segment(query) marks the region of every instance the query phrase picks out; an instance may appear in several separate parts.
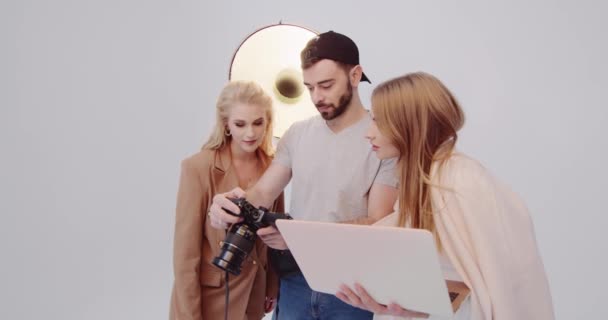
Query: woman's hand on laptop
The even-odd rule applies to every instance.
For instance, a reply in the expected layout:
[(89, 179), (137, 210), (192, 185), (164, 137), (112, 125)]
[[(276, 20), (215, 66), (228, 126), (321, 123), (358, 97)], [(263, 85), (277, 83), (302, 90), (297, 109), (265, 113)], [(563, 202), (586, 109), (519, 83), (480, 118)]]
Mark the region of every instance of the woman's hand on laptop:
[(272, 226), (267, 227), (258, 229), (257, 234), (268, 247), (279, 250), (287, 250), (288, 248), (282, 236), (276, 227)]
[(336, 297), (342, 301), (353, 306), (373, 312), (375, 314), (384, 314), (402, 317), (423, 318), (429, 318), (428, 314), (408, 310), (395, 303), (387, 305), (380, 304), (372, 298), (360, 284), (356, 283), (353, 290), (344, 284), (340, 286), (340, 291), (336, 293)]

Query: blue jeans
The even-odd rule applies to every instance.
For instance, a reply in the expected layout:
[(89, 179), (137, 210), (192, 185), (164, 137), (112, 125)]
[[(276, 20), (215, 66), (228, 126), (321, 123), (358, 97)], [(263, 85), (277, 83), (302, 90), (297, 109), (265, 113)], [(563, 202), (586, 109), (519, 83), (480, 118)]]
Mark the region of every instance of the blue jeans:
[(274, 314), (273, 319), (278, 320), (370, 320), (374, 317), (372, 313), (349, 305), (341, 301), (333, 295), (313, 291), (308, 285), (303, 275), (301, 274), (292, 275), (281, 278), (278, 305)]

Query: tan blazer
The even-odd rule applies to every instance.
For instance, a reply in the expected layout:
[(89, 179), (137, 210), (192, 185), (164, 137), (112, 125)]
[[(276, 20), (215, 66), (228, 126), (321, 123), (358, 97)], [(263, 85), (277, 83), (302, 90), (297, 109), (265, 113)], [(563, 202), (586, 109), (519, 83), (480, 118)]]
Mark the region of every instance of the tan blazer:
[[(212, 259), (220, 253), (220, 243), (225, 237), (225, 231), (212, 228), (206, 218), (214, 194), (226, 192), (238, 186), (238, 179), (235, 172), (231, 168), (231, 157), (228, 147), (221, 150), (204, 150), (182, 161), (181, 175), (177, 199), (174, 248), (174, 283), (171, 300), (170, 319), (223, 319), (225, 300), (225, 273), (212, 264)], [(240, 320), (262, 319), (264, 315), (265, 296), (276, 297), (278, 289), (276, 275), (270, 271), (267, 262), (267, 248), (259, 238), (254, 248), (242, 266), (241, 274), (237, 276), (230, 275), (229, 280), (230, 294), (229, 319)], [(270, 210), (283, 213), (283, 193)]]

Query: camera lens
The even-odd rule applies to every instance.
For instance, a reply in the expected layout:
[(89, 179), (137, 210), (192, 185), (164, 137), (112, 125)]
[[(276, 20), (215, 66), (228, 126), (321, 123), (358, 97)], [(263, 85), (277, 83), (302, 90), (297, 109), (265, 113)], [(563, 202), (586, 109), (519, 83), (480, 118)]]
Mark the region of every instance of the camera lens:
[(246, 224), (236, 224), (228, 231), (226, 239), (222, 242), (219, 256), (213, 259), (213, 264), (222, 269), (235, 275), (239, 275), (241, 271), (241, 265), (253, 248), (255, 243), (256, 235)]

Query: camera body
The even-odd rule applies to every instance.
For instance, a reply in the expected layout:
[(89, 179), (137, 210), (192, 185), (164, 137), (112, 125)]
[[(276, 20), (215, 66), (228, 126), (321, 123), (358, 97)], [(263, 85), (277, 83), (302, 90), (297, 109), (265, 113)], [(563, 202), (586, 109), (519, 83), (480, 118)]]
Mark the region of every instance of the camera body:
[(263, 207), (256, 208), (244, 198), (229, 199), (239, 207), (242, 214), (238, 215), (224, 208), (223, 209), (231, 215), (243, 217), (244, 221), (234, 224), (228, 229), (225, 240), (220, 243), (221, 249), (219, 255), (213, 259), (212, 263), (219, 268), (232, 274), (236, 275), (240, 274), (242, 263), (253, 249), (257, 237), (256, 233), (258, 229), (274, 225), (277, 219), (293, 219), (287, 214), (270, 212), (269, 210)]

